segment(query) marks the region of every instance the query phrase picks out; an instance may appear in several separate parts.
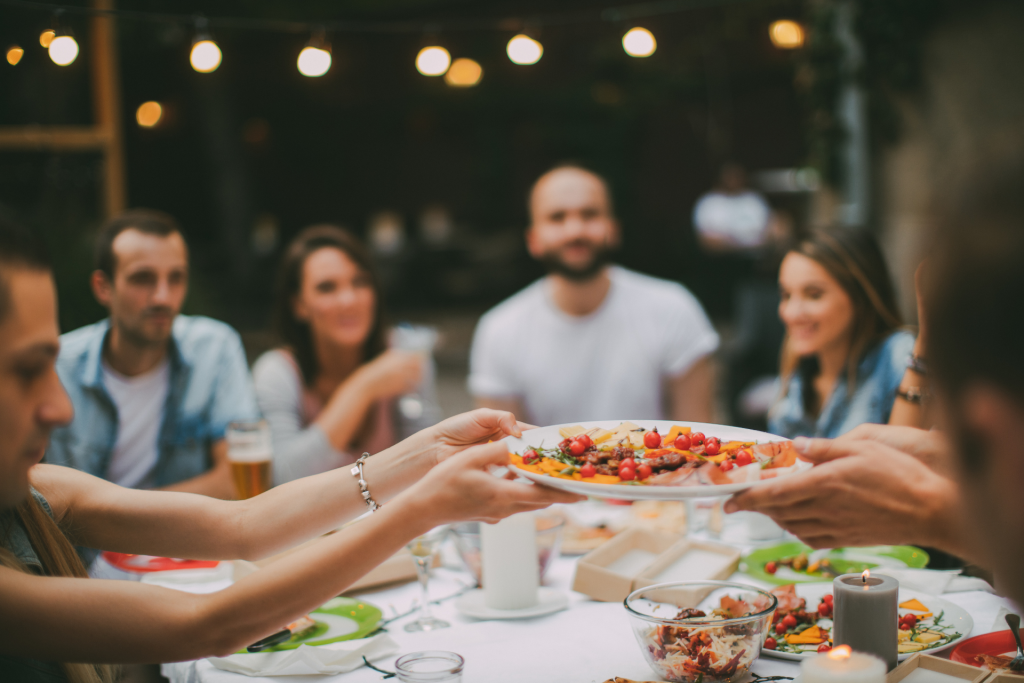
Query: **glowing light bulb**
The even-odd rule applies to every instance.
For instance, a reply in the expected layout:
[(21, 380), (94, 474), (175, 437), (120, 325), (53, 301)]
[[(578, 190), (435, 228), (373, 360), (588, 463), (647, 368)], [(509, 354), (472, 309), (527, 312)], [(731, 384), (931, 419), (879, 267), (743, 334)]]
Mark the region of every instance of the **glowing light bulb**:
[(79, 51), (79, 46), (73, 37), (66, 35), (54, 37), (49, 45), (48, 52), (51, 60), (58, 65), (62, 66), (66, 66), (74, 62), (78, 55)]
[(769, 28), (769, 34), (771, 41), (775, 47), (782, 49), (795, 49), (800, 47), (804, 44), (805, 38), (804, 28), (798, 23), (790, 20), (779, 20), (772, 23)]
[(646, 29), (641, 27), (635, 27), (627, 32), (622, 39), (623, 48), (628, 55), (635, 57), (647, 57), (651, 55), (656, 51), (657, 43), (652, 33)]
[(21, 60), (24, 54), (24, 50), (18, 45), (11, 45), (6, 52), (6, 59), (9, 64), (13, 66), (18, 64)]
[(474, 60), (467, 58), (461, 58), (454, 61), (445, 75), (445, 82), (449, 85), (455, 87), (472, 87), (478, 84), (481, 80), (483, 71), (481, 65)]
[(330, 69), (332, 62), (331, 53), (326, 50), (311, 46), (307, 46), (300, 52), (297, 62), (297, 68), (302, 75), (309, 77), (318, 77), (323, 75)]
[(162, 108), (161, 104), (155, 101), (148, 101), (141, 104), (136, 111), (136, 119), (139, 126), (146, 128), (151, 128), (157, 126), (162, 118)]
[(194, 70), (201, 73), (210, 73), (216, 70), (220, 66), (222, 58), (221, 50), (215, 42), (209, 39), (203, 39), (194, 43), (190, 53), (190, 62)]
[(513, 37), (507, 44), (507, 54), (509, 58), (513, 63), (521, 65), (531, 65), (537, 63), (541, 58), (543, 54), (543, 46), (537, 41), (524, 34), (520, 34)]
[(40, 45), (44, 48), (48, 48), (56, 35), (54, 29), (46, 29), (41, 33), (39, 37), (39, 41)]
[(437, 46), (431, 46), (421, 49), (416, 58), (416, 68), (422, 75), (429, 76), (440, 76), (446, 73), (451, 63), (451, 58), (449, 53), (445, 48)]

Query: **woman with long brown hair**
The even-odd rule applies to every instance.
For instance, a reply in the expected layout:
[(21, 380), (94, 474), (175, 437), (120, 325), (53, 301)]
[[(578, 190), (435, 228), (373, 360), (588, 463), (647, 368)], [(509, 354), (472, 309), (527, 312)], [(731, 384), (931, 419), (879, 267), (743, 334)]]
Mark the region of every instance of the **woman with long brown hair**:
[(375, 452), (393, 445), (403, 436), (432, 424), (439, 412), (428, 404), (413, 425), (396, 407), (396, 398), (417, 388), (428, 360), (418, 353), (387, 348), (383, 318), (383, 305), (375, 269), (364, 246), (350, 232), (331, 225), (316, 225), (301, 231), (287, 248), (279, 270), (274, 314), (276, 327), (282, 346), (262, 355), (253, 368), (257, 399), (273, 437), (275, 483), (281, 483), (349, 464), (363, 452)]
[[(779, 313), (787, 329), (781, 365), (782, 390), (769, 415), (769, 431), (784, 436), (836, 437), (863, 423), (915, 424), (919, 419), (920, 391), (915, 387), (900, 388), (909, 362), (920, 355), (913, 335), (900, 329), (903, 323), (896, 303), (893, 285), (882, 251), (873, 236), (864, 230), (840, 227), (817, 231), (789, 251), (779, 269), (780, 300)], [(904, 403), (894, 410), (894, 403), (899, 400)]]
[[(276, 631), (335, 596), (416, 537), (439, 525), (464, 520), (494, 521), (513, 513), (582, 498), (538, 486), (528, 486), (493, 476), (488, 470), (508, 463), (507, 447), (497, 439), (520, 430), (512, 414), (484, 409), (451, 418), (361, 462), (356, 466), (294, 481), (245, 501), (224, 501), (195, 494), (126, 489), (74, 469), (41, 463), (51, 431), (72, 419), (72, 406), (54, 367), (59, 346), (56, 295), (50, 269), (25, 232), (0, 221), (0, 678), (28, 683), (111, 683), (114, 677), (108, 663), (169, 662), (229, 654)], [(194, 595), (135, 582), (88, 579), (73, 546), (142, 554), (203, 559), (256, 559), (267, 557), (340, 526), (369, 508), (372, 515), (279, 560), (214, 594)]]

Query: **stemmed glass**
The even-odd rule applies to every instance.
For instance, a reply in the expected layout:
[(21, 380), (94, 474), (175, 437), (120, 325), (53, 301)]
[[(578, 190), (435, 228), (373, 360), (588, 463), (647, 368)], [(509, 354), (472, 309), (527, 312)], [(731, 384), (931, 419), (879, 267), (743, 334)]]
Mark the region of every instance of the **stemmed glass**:
[(430, 567), (439, 550), (441, 543), (447, 537), (449, 526), (439, 526), (410, 541), (407, 545), (416, 563), (417, 574), (422, 590), (422, 595), (418, 619), (405, 625), (405, 630), (410, 632), (429, 631), (450, 627), (449, 623), (435, 617), (431, 613), (428, 589)]

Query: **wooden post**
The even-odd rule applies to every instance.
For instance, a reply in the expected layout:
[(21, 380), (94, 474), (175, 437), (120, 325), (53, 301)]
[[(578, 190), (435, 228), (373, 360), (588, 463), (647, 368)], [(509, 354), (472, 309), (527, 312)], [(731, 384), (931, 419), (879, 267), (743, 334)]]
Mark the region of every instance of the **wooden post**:
[[(126, 182), (123, 137), (123, 127), (121, 119), (121, 97), (118, 64), (116, 21), (112, 15), (96, 15), (91, 20), (93, 102), (96, 125), (104, 139), (104, 176), (103, 205), (107, 218), (126, 209)], [(104, 10), (113, 10), (114, 0), (92, 0), (93, 8)]]

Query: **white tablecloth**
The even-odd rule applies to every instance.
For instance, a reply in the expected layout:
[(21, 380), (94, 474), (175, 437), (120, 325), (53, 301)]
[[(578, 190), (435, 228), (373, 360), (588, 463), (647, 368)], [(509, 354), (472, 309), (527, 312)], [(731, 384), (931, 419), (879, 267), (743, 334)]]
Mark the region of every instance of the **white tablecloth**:
[[(479, 621), (459, 615), (451, 599), (434, 607), (435, 615), (448, 621), (452, 627), (428, 633), (408, 633), (402, 628), (415, 614), (388, 624), (388, 632), (401, 648), (400, 654), (426, 650), (456, 651), (466, 659), (464, 683), (508, 683), (545, 682), (601, 683), (616, 676), (642, 681), (657, 679), (640, 652), (622, 603), (598, 603), (570, 589), (577, 558), (562, 558), (553, 564), (544, 583), (569, 594), (570, 609), (541, 618), (510, 621)], [(332, 676), (252, 678), (215, 669), (208, 661), (203, 660), (162, 665), (163, 674), (174, 683), (319, 683), (327, 681), (365, 683), (381, 681), (382, 675), (365, 667), (349, 673)], [(984, 591), (945, 594), (941, 597), (966, 609), (976, 622), (972, 635), (988, 633), (1001, 607), (1010, 606), (1009, 601)], [(430, 586), (432, 600), (451, 595), (472, 581), (468, 573), (460, 569), (457, 558), (445, 552), (445, 566), (435, 570)], [(406, 611), (419, 598), (419, 586), (414, 583), (362, 596), (382, 609), (386, 617)], [(796, 676), (799, 664), (762, 656), (750, 670), (764, 676), (777, 675)], [(374, 662), (379, 667), (393, 672), (396, 657)], [(758, 584), (742, 573), (732, 578), (743, 583)]]

